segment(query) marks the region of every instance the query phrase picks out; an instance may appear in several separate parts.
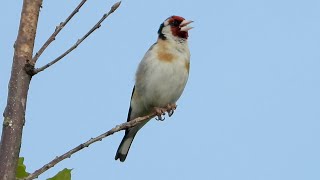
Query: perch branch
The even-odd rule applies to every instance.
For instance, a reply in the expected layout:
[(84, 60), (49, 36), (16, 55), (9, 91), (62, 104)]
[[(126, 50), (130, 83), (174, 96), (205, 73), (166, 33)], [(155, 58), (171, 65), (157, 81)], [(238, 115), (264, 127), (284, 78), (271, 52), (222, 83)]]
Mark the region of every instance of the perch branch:
[(39, 50), (35, 55), (32, 60), (32, 65), (34, 66), (38, 59), (45, 50), (55, 39), (55, 38), (59, 33), (73, 17), (76, 13), (78, 13), (80, 9), (84, 4), (87, 0), (82, 0), (79, 4), (74, 10), (66, 19), (64, 22), (62, 22), (58, 25), (53, 33), (48, 39), (42, 46)]
[(33, 73), (34, 75), (46, 69), (59, 61), (68, 54), (75, 49), (92, 33), (101, 26), (101, 23), (111, 14), (120, 6), (121, 2), (120, 0), (119, 2), (115, 3), (111, 8), (109, 12), (103, 15), (101, 19), (89, 30), (82, 38), (77, 40), (77, 42), (66, 51), (58, 57), (52, 61), (45, 65), (39, 68), (35, 69)]
[[(53, 167), (58, 163), (67, 158), (69, 158), (75, 153), (81, 150), (98, 141), (101, 141), (102, 139), (107, 137), (117, 132), (124, 130), (128, 128), (131, 128), (142, 122), (152, 118), (156, 116), (157, 112), (155, 111), (145, 116), (136, 118), (128, 122), (126, 122), (116, 126), (110, 130), (94, 138), (92, 138), (84, 143), (81, 144), (67, 152), (60, 156), (58, 156), (54, 159), (39, 169), (32, 173), (27, 177), (22, 180), (31, 180), (38, 177), (41, 174), (49, 169)], [(170, 108), (165, 108), (166, 110), (170, 110)]]

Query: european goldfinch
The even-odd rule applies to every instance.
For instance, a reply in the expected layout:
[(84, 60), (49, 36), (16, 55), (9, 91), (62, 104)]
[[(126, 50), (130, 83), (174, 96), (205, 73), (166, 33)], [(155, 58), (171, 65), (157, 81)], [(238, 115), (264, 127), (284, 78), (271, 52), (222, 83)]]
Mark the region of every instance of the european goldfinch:
[[(156, 110), (159, 119), (162, 119), (161, 115), (165, 112), (165, 107), (171, 109), (167, 113), (171, 116), (176, 107), (176, 103), (183, 91), (187, 82), (189, 72), (190, 56), (187, 39), (188, 39), (188, 31), (193, 28), (188, 25), (194, 21), (186, 20), (179, 16), (171, 16), (162, 23), (158, 31), (158, 39), (156, 43), (151, 46), (144, 56), (137, 69), (134, 88), (132, 93), (130, 106), (127, 119), (129, 121), (138, 117), (144, 116)], [(125, 161), (131, 145), (134, 138), (137, 133), (149, 120), (148, 120), (132, 128), (127, 129), (115, 156), (115, 160), (120, 159), (121, 162)]]

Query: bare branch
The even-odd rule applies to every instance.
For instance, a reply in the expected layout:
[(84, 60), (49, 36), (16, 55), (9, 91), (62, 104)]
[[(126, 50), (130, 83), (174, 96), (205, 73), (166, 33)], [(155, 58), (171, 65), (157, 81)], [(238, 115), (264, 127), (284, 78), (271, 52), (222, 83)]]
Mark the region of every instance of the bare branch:
[(73, 17), (80, 9), (87, 0), (82, 0), (80, 3), (74, 10), (66, 19), (64, 22), (62, 22), (58, 25), (53, 33), (48, 39), (42, 46), (32, 59), (31, 64), (32, 65), (34, 66), (38, 59), (45, 50), (55, 39), (55, 38), (59, 33)]
[(78, 41), (66, 51), (61, 55), (52, 61), (45, 65), (39, 68), (35, 69), (33, 73), (34, 75), (46, 69), (59, 61), (68, 54), (75, 49), (92, 33), (101, 26), (101, 23), (111, 14), (120, 6), (121, 2), (120, 0), (119, 2), (115, 3), (111, 8), (109, 12), (103, 15), (101, 19), (80, 39), (78, 39)]
[[(58, 156), (54, 159), (39, 169), (32, 173), (27, 177), (23, 180), (30, 180), (36, 178), (41, 174), (49, 169), (53, 167), (58, 163), (67, 158), (69, 158), (75, 153), (81, 150), (98, 141), (101, 141), (102, 139), (107, 137), (117, 132), (124, 130), (128, 128), (131, 128), (142, 122), (152, 118), (156, 116), (157, 112), (155, 111), (145, 116), (136, 118), (130, 121), (116, 126), (110, 130), (94, 138), (92, 138), (86, 142), (81, 144), (67, 152), (60, 156)], [(171, 109), (169, 108), (164, 108), (169, 111)]]

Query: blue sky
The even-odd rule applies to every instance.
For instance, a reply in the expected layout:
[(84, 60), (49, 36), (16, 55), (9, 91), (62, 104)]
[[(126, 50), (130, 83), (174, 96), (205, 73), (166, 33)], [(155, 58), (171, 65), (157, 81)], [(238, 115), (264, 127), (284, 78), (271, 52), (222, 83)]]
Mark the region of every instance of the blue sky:
[[(320, 1), (274, 0), (179, 1), (175, 0), (149, 1), (130, 1), (124, 0), (120, 8), (103, 23), (101, 27), (82, 44), (62, 61), (32, 79), (29, 93), (21, 156), (24, 156), (28, 171), (32, 172), (56, 156), (61, 154), (90, 138), (98, 135), (125, 121), (137, 66), (146, 51), (156, 40), (158, 27), (169, 15), (179, 15), (194, 21), (189, 40), (191, 55), (190, 77), (184, 93), (178, 103), (178, 108), (173, 117), (167, 118), (164, 122), (152, 121), (140, 131), (135, 139), (125, 164), (114, 160), (114, 155), (123, 135), (123, 131), (85, 149), (51, 169), (38, 179), (44, 179), (52, 176), (65, 167), (73, 169), (72, 173), (73, 179), (162, 179), (281, 180), (320, 179), (320, 147), (319, 143), (320, 131), (320, 70), (320, 24)], [(39, 60), (38, 66), (45, 64), (59, 55), (93, 26), (115, 1), (88, 1), (80, 12), (63, 30)], [(10, 75), (13, 52), (13, 44), (17, 35), (21, 6), (21, 1), (6, 1), (0, 12), (3, 17), (0, 50), (1, 57), (0, 66), (0, 109), (3, 110), (6, 104), (7, 86)], [(80, 1), (44, 1), (39, 20), (35, 50), (38, 50), (60, 22), (64, 20)]]

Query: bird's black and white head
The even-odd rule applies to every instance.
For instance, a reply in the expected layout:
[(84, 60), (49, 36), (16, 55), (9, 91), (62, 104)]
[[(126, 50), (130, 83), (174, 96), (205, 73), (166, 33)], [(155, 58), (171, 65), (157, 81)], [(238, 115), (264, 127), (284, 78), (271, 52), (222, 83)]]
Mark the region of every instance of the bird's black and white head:
[(188, 38), (188, 31), (194, 27), (187, 26), (194, 21), (187, 20), (182, 17), (178, 16), (172, 16), (168, 18), (160, 25), (160, 27), (158, 31), (159, 38), (163, 40), (169, 39), (176, 40), (187, 40)]

